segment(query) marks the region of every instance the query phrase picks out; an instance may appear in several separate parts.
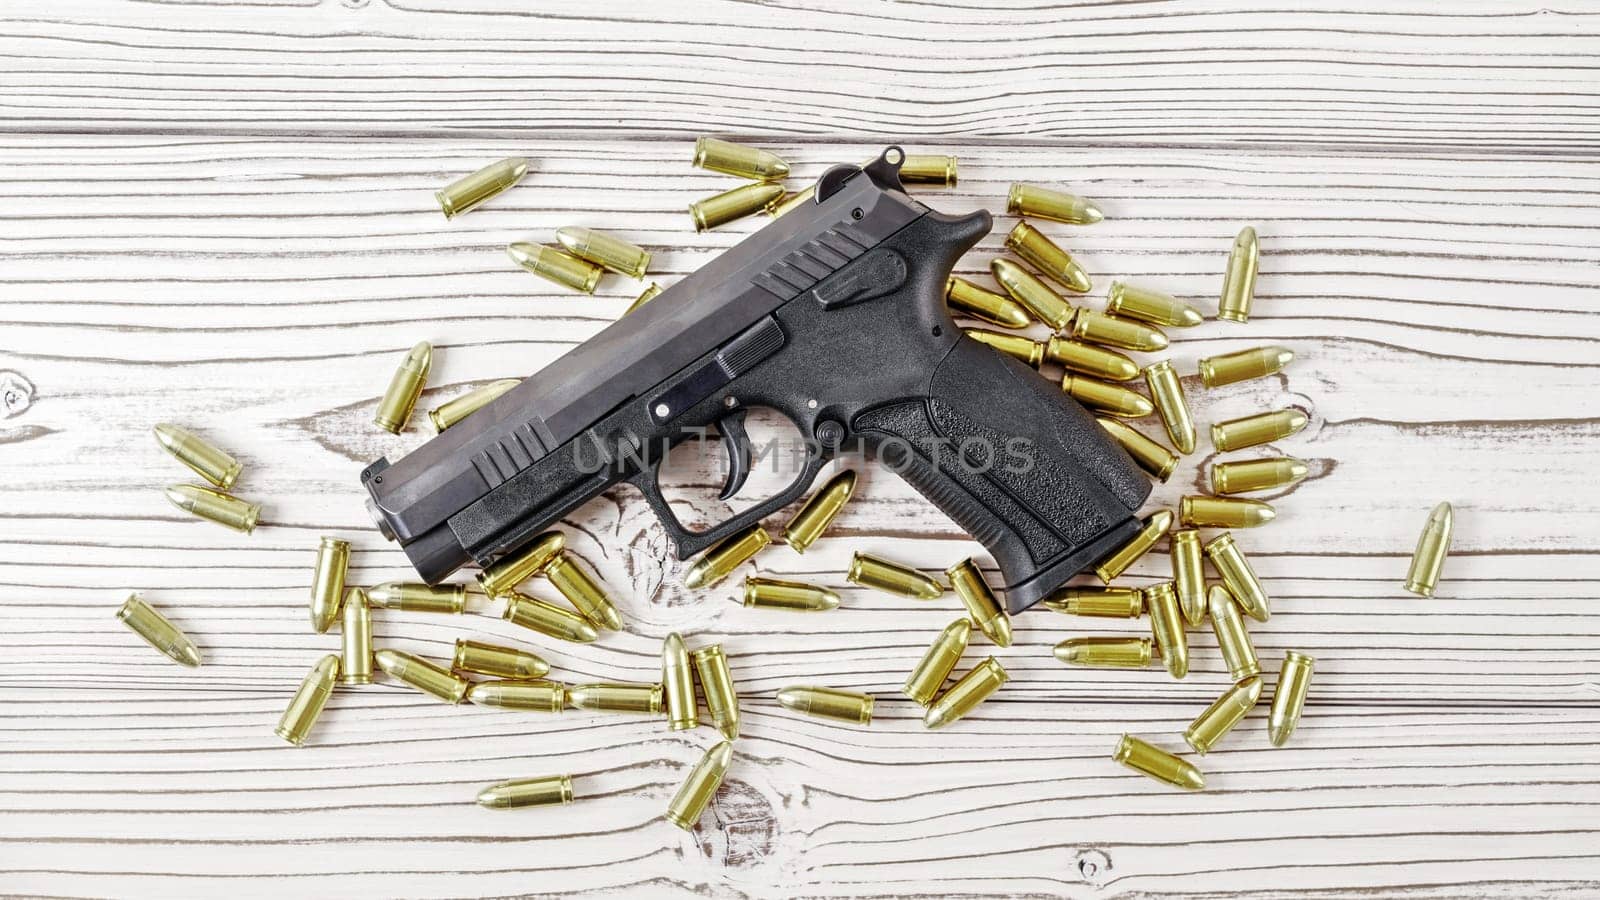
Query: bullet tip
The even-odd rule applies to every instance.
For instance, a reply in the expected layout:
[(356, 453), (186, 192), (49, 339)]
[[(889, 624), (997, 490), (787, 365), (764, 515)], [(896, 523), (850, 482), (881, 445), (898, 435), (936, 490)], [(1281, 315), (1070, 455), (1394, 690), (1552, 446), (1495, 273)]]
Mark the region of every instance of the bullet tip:
[(685, 588), (693, 590), (705, 586), (706, 576), (706, 570), (698, 563), (690, 567), (684, 578), (683, 583)]
[(1294, 359), (1295, 355), (1293, 351), (1286, 348), (1279, 347), (1274, 349), (1274, 357), (1277, 367), (1281, 368), (1287, 365)]
[(803, 712), (802, 706), (805, 694), (798, 688), (782, 688), (776, 694), (777, 702), (783, 707), (792, 711)]
[(538, 253), (539, 245), (523, 242), (508, 244), (506, 250), (511, 259), (519, 265), (525, 267), (531, 267)]
[(1082, 208), (1082, 212), (1083, 224), (1094, 224), (1103, 221), (1104, 217), (1103, 211), (1093, 201), (1084, 201)]
[(1290, 731), (1283, 723), (1274, 723), (1269, 726), (1269, 739), (1272, 745), (1276, 747), (1283, 747), (1287, 742), (1290, 736)]
[(203, 661), (198, 649), (191, 644), (178, 649), (175, 659), (183, 665), (194, 668), (202, 667)]

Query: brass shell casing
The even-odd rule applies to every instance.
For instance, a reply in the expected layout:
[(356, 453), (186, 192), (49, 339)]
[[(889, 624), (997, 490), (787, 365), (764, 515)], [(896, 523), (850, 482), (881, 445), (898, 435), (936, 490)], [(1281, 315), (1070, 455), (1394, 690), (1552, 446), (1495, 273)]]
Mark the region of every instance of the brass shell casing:
[(1036, 276), (1011, 260), (998, 258), (991, 261), (991, 273), (996, 282), (1034, 318), (1046, 324), (1053, 330), (1060, 331), (1071, 320), (1074, 310), (1073, 306)]
[(339, 672), (339, 655), (329, 654), (322, 657), (309, 671), (280, 719), (274, 733), (289, 743), (298, 746), (303, 745), (332, 694)]
[(366, 589), (369, 607), (411, 612), (423, 612), (457, 614), (463, 613), (466, 607), (467, 587), (462, 584), (429, 585), (418, 582), (387, 582)]
[(1045, 353), (1045, 345), (1041, 342), (1020, 334), (1000, 332), (981, 328), (965, 329), (966, 335), (979, 342), (991, 347), (1036, 369), (1042, 364)]
[(770, 544), (772, 539), (759, 522), (730, 536), (709, 549), (689, 568), (684, 577), (684, 586), (689, 589), (696, 589), (715, 585)]
[(687, 831), (692, 830), (713, 798), (724, 778), (732, 759), (732, 742), (723, 740), (711, 748), (692, 769), (668, 805), (665, 817), (669, 822)]
[(1126, 418), (1140, 418), (1150, 415), (1155, 409), (1150, 400), (1130, 389), (1094, 380), (1068, 372), (1063, 375), (1061, 385), (1063, 391), (1080, 402), (1106, 414)]
[(1080, 309), (1072, 320), (1070, 332), (1071, 336), (1082, 341), (1136, 351), (1151, 352), (1167, 349), (1169, 342), (1165, 334), (1154, 326), (1128, 319), (1117, 318), (1090, 309)]
[(1273, 746), (1280, 747), (1285, 745), (1296, 729), (1301, 717), (1314, 669), (1315, 658), (1292, 650), (1288, 650), (1281, 668), (1269, 713), (1269, 738)]
[(651, 257), (649, 252), (638, 246), (609, 233), (595, 229), (569, 226), (558, 229), (556, 233), (558, 241), (569, 254), (614, 272), (636, 278), (642, 278), (646, 273)]
[(1012, 644), (1012, 630), (1009, 616), (987, 583), (981, 571), (973, 559), (968, 558), (948, 568), (946, 574), (953, 588), (962, 602), (971, 621), (997, 646), (1008, 647)]
[(180, 462), (214, 486), (225, 491), (232, 487), (242, 469), (242, 464), (229, 454), (182, 427), (164, 423), (155, 425), (153, 430), (159, 444)]
[(553, 805), (566, 805), (571, 803), (574, 797), (571, 777), (567, 775), (511, 780), (484, 788), (477, 796), (476, 801), (480, 806), (490, 809), (506, 809)]
[(1124, 637), (1092, 636), (1066, 639), (1055, 646), (1054, 653), (1058, 660), (1069, 665), (1100, 668), (1147, 668), (1155, 656), (1152, 639), (1141, 637)]
[(662, 675), (670, 729), (676, 731), (698, 726), (698, 713), (692, 666), (687, 650), (678, 632), (671, 632), (664, 641), (662, 652)]
[(1258, 704), (1263, 684), (1259, 677), (1252, 676), (1241, 681), (1225, 692), (1194, 720), (1184, 732), (1185, 741), (1198, 753), (1204, 755)]
[(1017, 329), (1027, 327), (1033, 320), (1025, 308), (1009, 296), (990, 291), (962, 278), (953, 276), (947, 280), (946, 297), (947, 305), (954, 311), (1004, 328)]
[(1224, 585), (1211, 585), (1208, 594), (1208, 606), (1212, 626), (1222, 657), (1232, 679), (1236, 683), (1244, 679), (1261, 673), (1259, 660), (1244, 622), (1242, 612)]
[(857, 475), (854, 469), (844, 469), (836, 474), (811, 496), (784, 526), (783, 534), (788, 545), (798, 553), (803, 553), (821, 536), (853, 494), (857, 479)]
[(370, 609), (365, 592), (359, 588), (349, 588), (343, 602), (341, 612), (341, 653), (340, 680), (342, 684), (351, 685), (371, 684), (373, 672), (373, 639)]
[(666, 709), (663, 683), (603, 683), (574, 684), (567, 689), (567, 699), (572, 708), (591, 711), (609, 711), (661, 715)]
[(1181, 524), (1188, 526), (1234, 528), (1258, 527), (1275, 519), (1275, 509), (1265, 502), (1238, 498), (1226, 498), (1192, 495), (1180, 498), (1179, 517)]
[(1213, 445), (1219, 452), (1256, 446), (1292, 436), (1302, 430), (1308, 424), (1309, 418), (1298, 409), (1291, 407), (1284, 409), (1262, 413), (1214, 424), (1211, 427)]
[(544, 570), (565, 548), (565, 535), (559, 532), (551, 531), (542, 533), (524, 548), (501, 558), (483, 569), (476, 577), (482, 590), (490, 597), (508, 596), (518, 585)]
[(482, 706), (553, 713), (561, 712), (566, 706), (565, 686), (558, 682), (543, 680), (496, 680), (473, 683), (466, 693), (466, 701)]
[(117, 614), (117, 618), (147, 643), (174, 661), (189, 667), (198, 667), (202, 665), (202, 658), (194, 642), (176, 626), (143, 600), (137, 592), (129, 595)]
[(411, 348), (394, 374), (375, 411), (374, 423), (386, 431), (397, 434), (404, 430), (412, 414), (425, 385), (431, 366), (432, 347), (428, 341), (420, 341)]
[(470, 682), (429, 661), (410, 654), (389, 649), (379, 649), (373, 654), (377, 664), (387, 675), (418, 690), (451, 704), (460, 704), (471, 686)]
[(1220, 494), (1232, 494), (1275, 489), (1295, 484), (1304, 479), (1310, 470), (1302, 460), (1286, 457), (1214, 463), (1211, 470), (1211, 484), (1214, 492)]
[(943, 187), (955, 187), (958, 182), (957, 156), (949, 155), (917, 154), (907, 154), (904, 158), (899, 171), (900, 182), (904, 185), (927, 185)]
[(709, 137), (701, 137), (695, 142), (693, 163), (695, 167), (757, 181), (780, 181), (789, 175), (790, 167), (782, 158), (769, 151)]
[(1038, 269), (1046, 276), (1075, 293), (1086, 293), (1091, 289), (1092, 283), (1087, 273), (1072, 257), (1070, 253), (1052, 241), (1025, 221), (1019, 221), (1008, 234), (1005, 244), (1012, 252)]
[(1256, 620), (1264, 622), (1270, 618), (1270, 602), (1256, 574), (1230, 533), (1224, 532), (1205, 545), (1204, 552), (1222, 579), (1223, 584), (1245, 613)]
[(1124, 734), (1113, 754), (1114, 761), (1153, 779), (1175, 787), (1193, 791), (1203, 790), (1205, 784), (1203, 775), (1192, 763), (1130, 735)]
[(166, 488), (165, 495), (173, 505), (184, 511), (242, 533), (251, 533), (257, 525), (262, 505), (251, 503), (211, 488), (186, 484), (174, 484)]
[(737, 692), (732, 680), (728, 660), (720, 645), (714, 644), (697, 649), (690, 654), (699, 682), (701, 692), (714, 727), (728, 740), (736, 739), (739, 734), (740, 717)]
[(350, 548), (349, 542), (331, 537), (322, 537), (319, 545), (313, 571), (309, 608), (313, 630), (318, 633), (325, 633), (339, 615), (340, 605), (344, 598)]
[(924, 717), (925, 728), (937, 729), (963, 718), (1008, 681), (1010, 675), (992, 655), (979, 663), (959, 679), (929, 706)]
[(1178, 603), (1176, 592), (1171, 582), (1160, 582), (1144, 589), (1146, 609), (1149, 613), (1154, 638), (1171, 677), (1182, 680), (1188, 673), (1188, 647), (1184, 619)]
[(1174, 453), (1147, 436), (1121, 421), (1097, 416), (1099, 423), (1123, 448), (1140, 467), (1159, 481), (1166, 482), (1176, 467), (1180, 458)]
[(526, 270), (556, 284), (588, 294), (594, 292), (604, 271), (602, 267), (552, 247), (525, 242), (516, 242), (507, 246), (507, 253), (517, 264)]
[(854, 584), (917, 600), (933, 600), (943, 595), (945, 588), (943, 584), (918, 570), (866, 553), (856, 552), (846, 576), (847, 581)]
[(1106, 313), (1116, 316), (1141, 320), (1158, 326), (1191, 327), (1203, 323), (1203, 316), (1194, 307), (1167, 294), (1117, 281), (1110, 285)]
[(1166, 430), (1175, 448), (1181, 453), (1192, 453), (1196, 446), (1196, 432), (1193, 417), (1184, 394), (1181, 382), (1171, 360), (1162, 360), (1148, 366), (1143, 370), (1150, 395), (1156, 409), (1160, 414)]
[(925, 707), (933, 701), (964, 653), (968, 645), (972, 626), (968, 619), (958, 619), (946, 626), (934, 640), (924, 655), (907, 678), (902, 693), (914, 702)]
[(459, 637), (455, 643), (451, 669), (459, 674), (470, 673), (515, 680), (542, 679), (550, 670), (549, 663), (534, 653), (521, 649), (497, 645)]
[(1174, 586), (1185, 623), (1190, 627), (1198, 627), (1204, 620), (1207, 613), (1207, 603), (1201, 540), (1198, 532), (1192, 529), (1174, 530), (1170, 535), (1169, 542)]
[(1136, 588), (1122, 587), (1100, 587), (1069, 586), (1058, 589), (1042, 602), (1045, 606), (1055, 611), (1068, 614), (1107, 618), (1138, 618), (1144, 611), (1143, 592)]
[(1232, 322), (1243, 323), (1248, 322), (1259, 264), (1259, 246), (1256, 231), (1247, 225), (1237, 235), (1230, 254), (1224, 278), (1217, 318)]
[(1200, 359), (1198, 363), (1198, 371), (1203, 384), (1208, 388), (1221, 386), (1268, 375), (1279, 371), (1295, 358), (1293, 352), (1286, 348), (1275, 346), (1263, 346)]
[(629, 306), (624, 312), (624, 315), (631, 313), (647, 303), (655, 297), (663, 293), (663, 289), (659, 283), (651, 282)]
[(568, 550), (562, 550), (545, 568), (543, 574), (586, 620), (598, 628), (602, 627), (613, 631), (622, 629), (622, 620), (615, 606), (603, 587), (591, 574), (575, 554)]
[(520, 384), (520, 379), (500, 379), (489, 383), (451, 400), (428, 412), (428, 417), (437, 434), (442, 432)]
[(1067, 193), (1024, 183), (1013, 183), (1008, 191), (1007, 212), (1013, 215), (1035, 217), (1069, 224), (1086, 225), (1103, 221), (1103, 213), (1092, 201)]
[(838, 594), (832, 590), (824, 587), (797, 582), (747, 576), (740, 601), (746, 607), (790, 610), (795, 611), (825, 611), (838, 608), (840, 600)]
[(578, 614), (530, 596), (513, 592), (504, 598), (506, 603), (502, 616), (506, 621), (559, 639), (582, 643), (592, 642), (598, 638), (598, 632), (592, 624)]
[(1129, 357), (1112, 350), (1052, 335), (1045, 344), (1045, 358), (1061, 365), (1068, 370), (1111, 381), (1128, 381), (1138, 377), (1140, 373), (1138, 365)]
[(870, 724), (874, 705), (874, 697), (869, 694), (815, 686), (792, 686), (778, 690), (776, 697), (780, 705), (787, 709), (806, 715), (864, 725)]
[(697, 232), (707, 231), (727, 223), (759, 212), (784, 196), (783, 188), (776, 184), (757, 183), (744, 185), (703, 199), (690, 204), (689, 211)]
[(1448, 554), (1453, 532), (1453, 509), (1448, 502), (1440, 502), (1431, 512), (1414, 552), (1404, 586), (1407, 591), (1425, 597), (1432, 597), (1442, 571), (1442, 566)]
[(1150, 515), (1143, 522), (1140, 531), (1131, 539), (1108, 556), (1095, 567), (1094, 572), (1106, 585), (1124, 572), (1153, 548), (1171, 527), (1175, 516), (1170, 510), (1161, 509)]
[(518, 183), (527, 171), (529, 163), (526, 158), (512, 157), (491, 164), (453, 182), (434, 194), (447, 220), (466, 212)]

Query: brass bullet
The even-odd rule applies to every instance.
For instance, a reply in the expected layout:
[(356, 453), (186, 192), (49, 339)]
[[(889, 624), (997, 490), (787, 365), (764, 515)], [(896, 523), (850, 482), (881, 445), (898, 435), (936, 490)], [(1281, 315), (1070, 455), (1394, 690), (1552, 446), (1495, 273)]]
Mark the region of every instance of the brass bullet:
[(783, 528), (783, 536), (790, 547), (799, 553), (804, 553), (824, 532), (851, 497), (857, 480), (857, 473), (851, 469), (843, 469), (833, 476), (809, 498)]
[(1132, 320), (1117, 318), (1090, 309), (1079, 309), (1071, 322), (1070, 336), (1082, 341), (1136, 351), (1151, 352), (1167, 349), (1169, 342), (1165, 334), (1156, 327)]
[(1234, 528), (1257, 527), (1275, 519), (1275, 509), (1265, 502), (1238, 498), (1224, 498), (1194, 495), (1188, 495), (1180, 498), (1179, 515), (1181, 524), (1188, 526)]
[(963, 329), (969, 337), (1021, 361), (1025, 364), (1036, 369), (1042, 364), (1045, 352), (1044, 343), (1020, 334), (1007, 333), (979, 328)]
[(1133, 736), (1124, 734), (1112, 756), (1114, 760), (1153, 779), (1175, 787), (1193, 791), (1203, 790), (1205, 783), (1202, 773), (1191, 763)]
[(1246, 678), (1261, 674), (1259, 661), (1240, 609), (1224, 585), (1211, 585), (1208, 595), (1208, 605), (1212, 626), (1222, 657), (1232, 679), (1236, 683)]
[(713, 644), (698, 649), (690, 654), (704, 699), (714, 727), (729, 741), (738, 738), (740, 719), (737, 692), (732, 681), (727, 657), (719, 644)]
[(1122, 587), (1102, 587), (1068, 586), (1060, 588), (1043, 601), (1045, 606), (1055, 611), (1075, 615), (1110, 618), (1137, 618), (1144, 612), (1143, 592), (1136, 588)]
[(459, 614), (465, 611), (467, 592), (466, 586), (462, 584), (429, 585), (415, 582), (386, 582), (366, 590), (369, 607), (411, 612), (426, 612)]
[(470, 673), (515, 680), (529, 680), (543, 678), (550, 670), (550, 664), (534, 653), (521, 649), (497, 645), (459, 637), (455, 643), (451, 669), (459, 674)]
[(606, 232), (589, 228), (571, 226), (559, 228), (556, 233), (557, 240), (570, 255), (600, 266), (605, 269), (637, 279), (645, 275), (652, 255), (640, 247)]
[(1160, 414), (1168, 434), (1177, 450), (1185, 454), (1193, 452), (1196, 445), (1196, 429), (1180, 380), (1171, 360), (1162, 360), (1145, 367), (1144, 373), (1153, 404)]
[(1286, 348), (1275, 346), (1263, 346), (1201, 359), (1198, 362), (1198, 370), (1203, 384), (1209, 388), (1221, 386), (1268, 375), (1279, 371), (1295, 358), (1293, 352)]
[(229, 454), (206, 441), (188, 430), (175, 425), (162, 423), (154, 426), (153, 430), (159, 444), (176, 459), (217, 488), (227, 490), (232, 487), (242, 469), (242, 464)]
[(1054, 653), (1058, 660), (1069, 665), (1100, 668), (1146, 668), (1154, 657), (1153, 644), (1151, 638), (1094, 636), (1071, 638), (1062, 641), (1055, 646)]
[(1300, 431), (1307, 425), (1309, 420), (1305, 413), (1296, 408), (1289, 408), (1262, 413), (1214, 424), (1211, 428), (1213, 445), (1219, 452), (1256, 446), (1292, 436)]
[(746, 576), (741, 601), (744, 607), (779, 609), (799, 611), (826, 611), (836, 609), (840, 601), (838, 594), (829, 588), (797, 582)]
[(659, 283), (651, 282), (630, 305), (624, 312), (624, 316), (633, 312), (663, 292), (663, 289)]
[(179, 509), (242, 533), (251, 533), (257, 525), (261, 509), (260, 504), (253, 504), (214, 489), (188, 484), (176, 484), (166, 487), (165, 494), (168, 500)]
[(772, 218), (780, 217), (795, 208), (813, 199), (815, 195), (815, 185), (796, 192), (780, 193), (761, 210)]
[(1183, 615), (1179, 607), (1175, 590), (1171, 582), (1160, 582), (1144, 589), (1145, 604), (1150, 616), (1153, 635), (1169, 673), (1175, 679), (1183, 679), (1188, 673), (1188, 647)]
[(189, 667), (198, 667), (202, 665), (202, 658), (194, 642), (171, 622), (142, 600), (138, 593), (131, 593), (117, 613), (117, 618), (150, 645), (174, 661)]
[(1045, 358), (1062, 365), (1066, 369), (1110, 381), (1128, 381), (1138, 377), (1140, 370), (1137, 364), (1127, 356), (1112, 350), (1052, 335), (1045, 345)]
[(1069, 290), (1079, 294), (1088, 292), (1092, 286), (1091, 281), (1085, 270), (1075, 261), (1069, 253), (1025, 221), (1019, 221), (1008, 234), (1005, 244), (1012, 252), (1038, 269), (1045, 275)]
[(603, 587), (587, 570), (579, 559), (570, 550), (563, 550), (545, 567), (544, 574), (555, 588), (562, 594), (585, 619), (595, 626), (615, 631), (623, 628), (620, 615)]
[(695, 589), (712, 586), (724, 579), (741, 565), (752, 558), (771, 543), (771, 538), (759, 522), (730, 536), (709, 549), (689, 568), (684, 577), (684, 586), (689, 589)]
[(1453, 530), (1453, 509), (1448, 502), (1441, 502), (1432, 509), (1414, 552), (1404, 587), (1409, 592), (1424, 597), (1433, 597), (1444, 563), (1449, 551)]
[(504, 619), (518, 625), (559, 639), (583, 643), (593, 642), (599, 636), (595, 627), (580, 615), (553, 605), (542, 600), (513, 591), (505, 597)]
[(969, 619), (997, 646), (1008, 647), (1012, 644), (1012, 630), (1008, 615), (988, 585), (981, 571), (973, 559), (968, 558), (946, 569), (946, 574), (951, 584), (967, 611)]
[(702, 137), (696, 140), (693, 163), (695, 167), (751, 180), (771, 182), (780, 181), (788, 176), (791, 168), (783, 159), (769, 151), (709, 137)]
[(1237, 235), (1229, 258), (1219, 304), (1218, 319), (1241, 323), (1248, 321), (1252, 303), (1259, 262), (1259, 247), (1256, 231), (1247, 225)]
[(589, 683), (570, 686), (567, 690), (568, 703), (574, 708), (583, 710), (640, 713), (651, 715), (662, 715), (666, 709), (663, 683)]
[(1075, 308), (1036, 276), (1010, 260), (997, 258), (991, 261), (991, 273), (996, 282), (1016, 301), (1035, 318), (1049, 326), (1053, 330), (1061, 331), (1071, 319)]
[(918, 570), (867, 553), (855, 552), (846, 579), (851, 583), (918, 600), (935, 600), (944, 593), (944, 585)]
[(1194, 720), (1184, 732), (1185, 741), (1198, 753), (1204, 756), (1223, 737), (1237, 725), (1259, 701), (1263, 683), (1259, 677), (1253, 676), (1241, 681), (1225, 692)]
[(322, 537), (318, 549), (313, 572), (309, 606), (311, 622), (314, 632), (325, 633), (339, 615), (340, 605), (344, 598), (350, 548), (349, 542), (331, 537)]
[(428, 341), (420, 341), (410, 349), (393, 376), (375, 411), (374, 423), (384, 430), (398, 435), (407, 425), (425, 385), (431, 366), (432, 347)]
[(339, 671), (339, 655), (329, 654), (322, 657), (307, 674), (282, 716), (273, 733), (296, 747), (303, 744), (332, 694)]
[(1007, 201), (1007, 212), (1012, 215), (1033, 217), (1071, 224), (1085, 225), (1097, 223), (1103, 220), (1103, 213), (1093, 202), (1078, 196), (1033, 185), (1014, 182), (1009, 189)]
[(566, 704), (565, 686), (558, 682), (543, 680), (497, 680), (473, 683), (466, 693), (466, 701), (482, 706), (552, 713), (562, 712)]
[(428, 412), (428, 417), (437, 434), (442, 432), (520, 384), (520, 379), (500, 379), (489, 383), (451, 400)]
[(1314, 657), (1288, 649), (1280, 672), (1269, 713), (1269, 739), (1275, 747), (1284, 746), (1296, 729), (1301, 717), (1315, 663)]
[(723, 740), (711, 748), (694, 767), (668, 805), (665, 816), (668, 821), (686, 831), (692, 831), (721, 784), (732, 759), (732, 742)]
[(571, 776), (559, 775), (506, 781), (483, 789), (476, 797), (477, 804), (488, 809), (506, 809), (553, 805), (568, 805), (574, 800)]
[(1106, 414), (1127, 418), (1139, 418), (1150, 415), (1155, 409), (1150, 400), (1130, 389), (1094, 380), (1068, 372), (1063, 375), (1062, 388), (1067, 394), (1082, 403)]
[(389, 649), (379, 649), (373, 655), (376, 663), (387, 675), (418, 690), (451, 704), (460, 704), (471, 686), (470, 682), (425, 659), (406, 653)]
[(1204, 552), (1222, 579), (1224, 586), (1246, 614), (1259, 621), (1266, 622), (1270, 617), (1270, 602), (1256, 574), (1230, 533), (1224, 532), (1205, 545)]
[(596, 288), (604, 270), (599, 266), (552, 247), (526, 242), (515, 242), (507, 246), (507, 253), (519, 266), (553, 283), (591, 295)]
[(1307, 476), (1309, 469), (1303, 461), (1294, 458), (1283, 457), (1243, 461), (1214, 463), (1211, 470), (1211, 484), (1214, 492), (1225, 495), (1280, 488), (1297, 483)]
[(365, 592), (359, 588), (349, 588), (342, 605), (341, 617), (341, 651), (340, 680), (342, 684), (351, 685), (371, 684), (373, 671), (373, 640), (370, 609)]
[(665, 639), (662, 651), (662, 676), (669, 720), (669, 729), (676, 731), (695, 727), (699, 724), (696, 696), (690, 658), (680, 635), (673, 631)]
[(791, 686), (778, 690), (776, 698), (782, 707), (812, 717), (833, 719), (850, 723), (865, 725), (870, 724), (874, 705), (874, 697), (868, 694), (815, 686)]
[[(690, 204), (689, 210), (697, 232), (706, 231), (727, 223), (759, 212), (784, 196), (783, 188), (776, 184), (754, 183), (735, 188)], [(773, 215), (781, 215), (780, 211)]]
[(1126, 543), (1108, 556), (1095, 567), (1094, 571), (1104, 584), (1108, 584), (1151, 550), (1170, 528), (1174, 519), (1173, 513), (1166, 509), (1159, 509), (1145, 519), (1139, 532)]
[(1169, 540), (1174, 586), (1185, 623), (1191, 627), (1197, 627), (1204, 621), (1207, 611), (1206, 589), (1203, 566), (1202, 547), (1198, 531), (1192, 529), (1174, 530), (1170, 535)]
[(930, 705), (959, 661), (968, 646), (972, 624), (966, 619), (958, 619), (946, 626), (934, 640), (925, 654), (910, 674), (902, 690), (903, 694), (923, 707)]
[(541, 534), (523, 549), (502, 557), (481, 571), (477, 576), (477, 580), (484, 593), (491, 597), (500, 597), (508, 595), (519, 585), (531, 577), (544, 571), (565, 547), (565, 537), (561, 532), (550, 531)]
[(1164, 293), (1116, 281), (1110, 285), (1106, 311), (1110, 315), (1141, 320), (1155, 325), (1179, 327), (1192, 327), (1202, 323), (1203, 316), (1192, 306)]
[(938, 729), (964, 717), (1009, 680), (1009, 674), (992, 655), (979, 663), (958, 680), (929, 706), (924, 717), (924, 725), (929, 729)]
[(1159, 481), (1166, 482), (1179, 462), (1178, 456), (1154, 440), (1119, 420), (1100, 417), (1096, 420), (1123, 448), (1140, 467)]
[(447, 219), (466, 212), (518, 183), (526, 174), (529, 164), (527, 159), (520, 157), (511, 157), (492, 164), (453, 182), (434, 195)]
[(987, 290), (965, 279), (953, 276), (947, 280), (946, 300), (949, 307), (964, 314), (1004, 328), (1017, 329), (1027, 327), (1032, 320), (1026, 309), (1011, 297)]
[(957, 158), (952, 155), (906, 154), (898, 174), (903, 185), (930, 185), (942, 187), (955, 187), (958, 181)]

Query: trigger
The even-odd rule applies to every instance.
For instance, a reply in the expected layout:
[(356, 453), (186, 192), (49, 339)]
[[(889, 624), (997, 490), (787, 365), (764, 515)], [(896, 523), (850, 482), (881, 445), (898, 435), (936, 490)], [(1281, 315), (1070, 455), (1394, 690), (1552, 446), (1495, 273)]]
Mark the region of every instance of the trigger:
[(726, 501), (735, 496), (744, 484), (750, 473), (751, 457), (750, 443), (745, 427), (746, 409), (741, 408), (718, 420), (717, 425), (729, 462), (729, 469), (719, 499)]

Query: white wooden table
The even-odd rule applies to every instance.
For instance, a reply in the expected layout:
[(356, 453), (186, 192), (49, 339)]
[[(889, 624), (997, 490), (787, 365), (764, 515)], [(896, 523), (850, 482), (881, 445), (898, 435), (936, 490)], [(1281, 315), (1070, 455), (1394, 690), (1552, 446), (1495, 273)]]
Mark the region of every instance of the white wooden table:
[[(810, 3), (801, 11), (751, 3), (385, 2), (123, 3), (59, 0), (0, 8), (0, 489), (0, 893), (49, 896), (892, 895), (1228, 895), (1591, 896), (1600, 891), (1600, 493), (1594, 486), (1600, 416), (1599, 16), (1586, 4), (1370, 2), (1266, 10), (1252, 4)], [(1204, 762), (1211, 788), (1184, 795), (1120, 769), (1108, 755), (1124, 730), (1178, 748), (1182, 727), (1227, 682), (1209, 632), (1196, 632), (1193, 674), (1068, 670), (1050, 656), (1060, 638), (1127, 628), (1035, 610), (1017, 617), (1009, 686), (965, 722), (929, 734), (896, 687), (956, 605), (905, 602), (843, 585), (844, 561), (858, 548), (941, 569), (979, 548), (891, 474), (870, 470), (836, 528), (805, 557), (773, 547), (755, 569), (840, 587), (843, 609), (809, 617), (734, 606), (735, 582), (692, 594), (637, 494), (621, 489), (567, 521), (573, 543), (615, 589), (628, 630), (587, 646), (534, 641), (566, 681), (654, 679), (665, 633), (725, 644), (746, 720), (729, 783), (692, 837), (662, 820), (664, 804), (712, 736), (625, 717), (547, 716), (445, 706), (392, 684), (338, 692), (307, 748), (289, 749), (271, 731), (303, 672), (338, 639), (308, 632), (304, 598), (319, 535), (354, 540), (353, 580), (369, 584), (407, 575), (404, 555), (370, 528), (355, 475), (369, 460), (419, 445), (422, 421), (396, 439), (369, 424), (375, 401), (406, 347), (425, 338), (438, 348), (427, 406), (481, 381), (535, 371), (618, 316), (641, 286), (611, 275), (595, 298), (564, 293), (512, 267), (501, 247), (571, 223), (612, 228), (656, 251), (653, 278), (671, 284), (761, 224), (753, 220), (697, 236), (683, 207), (732, 183), (688, 166), (693, 137), (706, 132), (770, 146), (796, 164), (795, 185), (891, 142), (961, 157), (961, 186), (922, 197), (942, 210), (1001, 209), (1010, 180), (1063, 184), (1102, 203), (1107, 222), (1055, 229), (1103, 288), (1121, 276), (1167, 289), (1213, 312), (1225, 254), (1239, 225), (1256, 224), (1264, 247), (1254, 317), (1246, 327), (1212, 322), (1175, 336), (1180, 369), (1216, 351), (1281, 342), (1299, 355), (1284, 376), (1190, 395), (1201, 423), (1292, 403), (1312, 425), (1275, 449), (1311, 460), (1313, 477), (1275, 500), (1281, 520), (1240, 537), (1275, 600), (1276, 616), (1253, 633), (1270, 672), (1290, 647), (1318, 657), (1312, 703), (1290, 747), (1268, 747), (1262, 708)], [(178, 421), (215, 438), (245, 460), (239, 493), (266, 502), (265, 525), (247, 537), (178, 514), (160, 492), (186, 475), (149, 437), (156, 421)], [(517, 642), (528, 636), (482, 610), (464, 617), (378, 614), (378, 643), (439, 658), (460, 635)], [(130, 589), (172, 613), (207, 655), (200, 671), (176, 668), (122, 631), (112, 614)], [(1421, 601), (1398, 588), (1425, 512), (1441, 498), (1457, 504), (1457, 539), (1438, 598)], [(507, 154), (534, 160), (523, 185), (455, 222), (441, 218), (430, 192), (460, 174)], [(879, 714), (868, 730), (796, 718), (771, 699), (781, 685), (816, 682), (877, 693)], [(581, 798), (568, 808), (496, 813), (472, 805), (478, 787), (507, 777), (572, 772)], [(674, 490), (696, 524), (726, 515), (709, 469)], [(1151, 503), (1195, 490), (1214, 455), (1205, 442)], [(982, 273), (1012, 221), (1005, 216), (961, 271)], [(1166, 557), (1151, 556), (1129, 583), (1160, 577)]]

